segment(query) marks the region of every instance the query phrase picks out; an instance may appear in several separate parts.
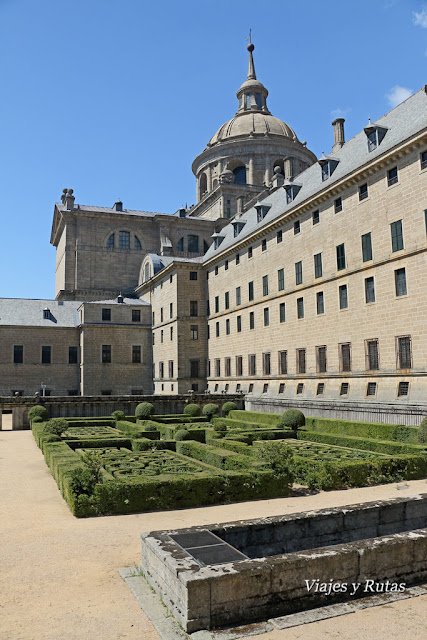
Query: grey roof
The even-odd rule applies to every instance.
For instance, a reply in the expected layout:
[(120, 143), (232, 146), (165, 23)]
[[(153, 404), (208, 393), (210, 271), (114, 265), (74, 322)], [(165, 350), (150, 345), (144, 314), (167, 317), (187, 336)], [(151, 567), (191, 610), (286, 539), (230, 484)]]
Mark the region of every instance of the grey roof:
[[(77, 310), (81, 305), (82, 301), (63, 301), (40, 299), (20, 299), (0, 298), (0, 326), (7, 326), (56, 327), (75, 327), (79, 323)], [(43, 312), (46, 308), (50, 310), (50, 318), (45, 320)]]
[(369, 162), (389, 151), (399, 144), (415, 135), (427, 127), (427, 95), (423, 88), (372, 124), (388, 128), (387, 132), (381, 143), (375, 150), (368, 152), (366, 133), (363, 130), (344, 144), (343, 148), (326, 157), (339, 161), (337, 166), (331, 177), (322, 183), (321, 168), (317, 162), (297, 176), (294, 183), (302, 186), (292, 203), (287, 204), (285, 188), (280, 188), (266, 196), (264, 203), (272, 206), (261, 222), (257, 223), (257, 213), (254, 206), (239, 217), (238, 221), (247, 223), (235, 239), (233, 225), (229, 224), (221, 230), (220, 235), (225, 238), (216, 250), (212, 244), (204, 257), (203, 262), (213, 258), (249, 236), (317, 194)]
[(91, 304), (114, 305), (118, 305), (141, 306), (147, 306), (150, 304), (137, 298), (130, 298), (124, 297), (123, 303), (118, 302), (117, 298), (106, 300), (97, 300), (80, 302), (79, 305), (80, 306), (84, 304)]
[[(74, 206), (74, 210), (78, 210), (90, 212), (109, 213), (116, 214), (117, 216), (124, 215), (133, 215), (143, 217), (154, 217), (160, 215), (168, 215), (172, 216), (172, 214), (157, 212), (152, 212), (133, 210), (124, 209), (121, 211), (117, 211), (113, 208), (94, 206), (75, 204)], [(60, 211), (67, 211), (67, 208), (61, 203), (56, 203), (56, 205)]]

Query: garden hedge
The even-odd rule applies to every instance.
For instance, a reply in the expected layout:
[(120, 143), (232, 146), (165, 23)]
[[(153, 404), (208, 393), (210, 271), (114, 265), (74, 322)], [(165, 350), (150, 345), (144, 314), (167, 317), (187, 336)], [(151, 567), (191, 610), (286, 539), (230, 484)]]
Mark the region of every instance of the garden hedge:
[(299, 440), (304, 440), (364, 450), (383, 453), (390, 455), (398, 454), (411, 453), (421, 455), (424, 453), (427, 457), (427, 444), (423, 445), (411, 444), (393, 441), (386, 441), (347, 435), (338, 435), (327, 433), (312, 431), (299, 431), (297, 436)]

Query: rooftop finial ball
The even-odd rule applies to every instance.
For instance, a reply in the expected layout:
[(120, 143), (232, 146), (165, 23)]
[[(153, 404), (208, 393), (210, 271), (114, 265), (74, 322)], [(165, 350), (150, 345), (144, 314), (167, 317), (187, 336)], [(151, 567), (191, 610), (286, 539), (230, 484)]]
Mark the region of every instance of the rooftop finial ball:
[(276, 174), (280, 174), (281, 172), (281, 167), (279, 166), (275, 166), (274, 169), (274, 173)]
[(249, 43), (247, 46), (247, 50), (251, 52), (254, 50), (254, 46), (253, 43)]

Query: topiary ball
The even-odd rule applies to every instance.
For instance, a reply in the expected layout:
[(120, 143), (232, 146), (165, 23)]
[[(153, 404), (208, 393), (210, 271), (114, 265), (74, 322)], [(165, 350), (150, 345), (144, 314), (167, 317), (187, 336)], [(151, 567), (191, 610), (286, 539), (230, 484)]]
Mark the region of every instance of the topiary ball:
[(38, 416), (42, 418), (42, 421), (46, 421), (48, 418), (48, 414), (47, 410), (44, 406), (40, 405), (36, 405), (32, 407), (31, 407), (28, 413), (28, 417), (30, 421), (32, 421), (34, 417)]
[(120, 421), (125, 419), (125, 413), (122, 411), (116, 410), (118, 411), (115, 411), (111, 414), (115, 421)]
[(154, 405), (148, 402), (145, 402), (138, 404), (135, 410), (135, 417), (138, 419), (147, 419), (152, 415), (154, 414)]
[(427, 417), (425, 417), (422, 421), (419, 428), (418, 435), (418, 441), (421, 443), (427, 443)]
[(191, 417), (197, 417), (201, 415), (201, 408), (196, 404), (189, 404), (185, 406), (184, 410), (184, 414)]
[(296, 430), (301, 427), (305, 425), (305, 417), (302, 411), (295, 409), (288, 409), (283, 415), (279, 422), (278, 426), (283, 427), (287, 427)]
[(210, 420), (219, 414), (219, 409), (218, 405), (211, 403), (204, 406), (202, 411), (203, 415), (208, 417)]
[(175, 434), (175, 440), (178, 441), (183, 441), (189, 439), (190, 434), (189, 433), (186, 429), (179, 429)]
[(224, 416), (227, 416), (228, 415), (230, 411), (235, 410), (237, 409), (237, 405), (234, 402), (230, 401), (225, 403), (224, 404), (222, 407), (222, 412)]
[(69, 428), (69, 423), (65, 419), (61, 418), (53, 418), (48, 421), (43, 430), (43, 434), (49, 434), (59, 436)]

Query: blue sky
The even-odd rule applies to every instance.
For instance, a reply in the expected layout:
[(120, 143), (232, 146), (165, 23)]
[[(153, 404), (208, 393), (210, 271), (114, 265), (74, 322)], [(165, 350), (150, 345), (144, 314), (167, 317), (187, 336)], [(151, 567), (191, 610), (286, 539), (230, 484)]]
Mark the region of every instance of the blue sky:
[(286, 121), (317, 155), (332, 150), (332, 119), (340, 115), (346, 118), (346, 139), (359, 132), (369, 119), (375, 120), (408, 95), (427, 83), (427, 2), (407, 0), (335, 0), (277, 1), (267, 6), (256, 0), (233, 2), (219, 0), (215, 3), (130, 0), (0, 0), (0, 48), (2, 97), (0, 101), (0, 235), (0, 296), (41, 298), (54, 296), (55, 249), (49, 244), (53, 207), (64, 187), (73, 187), (77, 203), (111, 207), (119, 196), (127, 208), (171, 213), (184, 204), (195, 202), (195, 182), (190, 165), (222, 123), (234, 115), (237, 105), (235, 93), (247, 74), (246, 36), (252, 28), (257, 76), (270, 91), (268, 103), (272, 114)]

